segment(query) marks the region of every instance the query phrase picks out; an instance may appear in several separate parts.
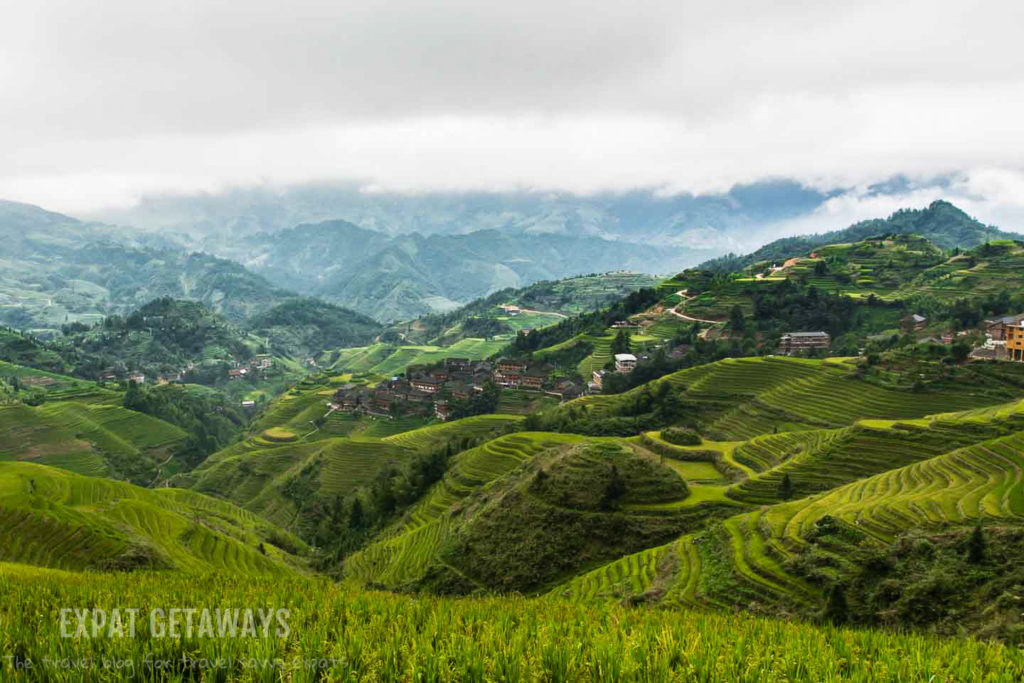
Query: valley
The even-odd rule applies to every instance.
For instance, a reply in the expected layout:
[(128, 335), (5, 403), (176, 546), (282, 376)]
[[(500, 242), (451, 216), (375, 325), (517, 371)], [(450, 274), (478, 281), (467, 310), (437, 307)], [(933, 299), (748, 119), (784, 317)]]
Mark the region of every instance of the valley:
[[(950, 231), (948, 209), (935, 207), (851, 230), (849, 241), (806, 244), (775, 257), (777, 246), (728, 273), (715, 261), (658, 280), (619, 271), (498, 291), (461, 309), (387, 325), (318, 299), (287, 297), (260, 313), (235, 322), (198, 302), (161, 298), (96, 325), (71, 325), (52, 338), (8, 330), (0, 348), (0, 524), (6, 544), (0, 551), (0, 611), (11, 615), (33, 593), (60, 599), (122, 591), (150, 603), (169, 593), (200, 604), (206, 589), (225, 597), (243, 592), (292, 607), (296, 641), (266, 643), (264, 655), (339, 655), (361, 676), (399, 679), (438, 665), (440, 677), (500, 677), (529, 669), (562, 681), (583, 677), (686, 678), (709, 667), (742, 678), (755, 666), (796, 677), (1015, 678), (1021, 673), (1020, 546), (1024, 523), (1024, 364), (1013, 362), (1024, 245), (958, 221), (950, 240), (973, 234), (980, 243), (945, 248), (900, 226)], [(146, 634), (139, 642), (113, 642), (111, 651), (134, 656), (144, 644), (169, 655), (251, 656), (253, 645), (229, 639), (165, 642)], [(452, 650), (442, 659), (427, 653), (440, 628), (498, 648)], [(420, 625), (404, 640), (382, 636), (382, 618)], [(311, 615), (324, 609), (347, 617), (344, 638)], [(51, 632), (22, 655), (67, 649)], [(22, 643), (27, 622), (19, 616), (0, 637)], [(650, 646), (623, 655), (622, 638)]]

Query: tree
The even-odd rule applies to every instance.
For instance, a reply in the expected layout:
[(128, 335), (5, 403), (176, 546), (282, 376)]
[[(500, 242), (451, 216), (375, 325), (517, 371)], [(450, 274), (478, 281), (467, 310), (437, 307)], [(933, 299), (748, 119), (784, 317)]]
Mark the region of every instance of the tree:
[(788, 500), (793, 496), (792, 483), (788, 473), (784, 473), (779, 485), (779, 497), (783, 500)]
[(827, 621), (837, 625), (848, 621), (849, 615), (849, 610), (845, 590), (840, 583), (834, 583), (831, 588), (828, 595), (827, 603), (822, 617)]
[(987, 543), (980, 520), (973, 530), (967, 542), (967, 561), (972, 564), (979, 564), (985, 561)]
[(600, 506), (602, 510), (609, 510), (613, 508), (618, 500), (626, 493), (626, 485), (616, 466), (612, 464), (610, 469), (609, 478), (600, 502)]
[(737, 332), (744, 332), (746, 329), (746, 321), (742, 310), (740, 306), (736, 305), (730, 310), (730, 329)]
[(354, 496), (349, 512), (349, 528), (358, 529), (363, 527), (365, 523), (365, 516), (362, 503), (360, 498)]
[(971, 352), (971, 347), (967, 344), (961, 342), (957, 342), (951, 346), (950, 356), (958, 363), (961, 363), (967, 360)]
[(612, 355), (623, 353), (629, 353), (631, 349), (629, 332), (625, 329), (620, 329), (614, 338), (611, 345), (611, 351)]

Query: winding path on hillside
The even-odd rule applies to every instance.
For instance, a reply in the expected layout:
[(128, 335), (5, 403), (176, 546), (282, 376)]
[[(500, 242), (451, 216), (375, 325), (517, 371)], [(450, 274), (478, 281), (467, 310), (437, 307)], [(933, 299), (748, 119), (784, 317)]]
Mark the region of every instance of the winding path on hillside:
[[(690, 297), (685, 294), (686, 290), (678, 290), (675, 294), (684, 300), (675, 307), (668, 309), (668, 312), (677, 317), (686, 321), (702, 323), (712, 325), (722, 325), (725, 321), (717, 321), (705, 319), (701, 319), (690, 316), (677, 310), (681, 306), (683, 306), (695, 297)], [(711, 328), (701, 330), (698, 336), (702, 339), (705, 339)]]

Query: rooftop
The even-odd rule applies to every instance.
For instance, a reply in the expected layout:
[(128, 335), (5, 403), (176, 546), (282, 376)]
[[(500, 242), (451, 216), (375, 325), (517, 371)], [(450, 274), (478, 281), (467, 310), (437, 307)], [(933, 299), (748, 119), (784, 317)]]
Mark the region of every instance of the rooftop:
[(616, 362), (626, 362), (630, 361), (635, 362), (637, 361), (637, 357), (635, 355), (626, 353), (621, 353), (619, 354), (615, 354), (614, 358)]

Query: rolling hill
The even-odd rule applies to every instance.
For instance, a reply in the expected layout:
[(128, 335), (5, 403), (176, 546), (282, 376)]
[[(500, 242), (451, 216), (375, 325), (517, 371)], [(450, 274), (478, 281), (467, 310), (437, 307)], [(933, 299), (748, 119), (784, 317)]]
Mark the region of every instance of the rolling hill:
[(4, 540), (0, 560), (69, 570), (173, 570), (197, 574), (217, 570), (245, 574), (290, 574), (297, 570), (299, 560), (290, 556), (302, 543), (232, 505), (188, 491), (172, 489), (151, 490), (100, 478), (82, 476), (51, 467), (22, 462), (0, 462), (0, 525)]
[(1024, 236), (1003, 231), (995, 227), (982, 224), (948, 202), (939, 200), (920, 210), (907, 209), (898, 211), (886, 219), (874, 219), (861, 222), (844, 229), (813, 235), (804, 235), (776, 240), (744, 256), (731, 255), (703, 263), (699, 268), (722, 273), (742, 270), (760, 261), (784, 261), (789, 258), (807, 253), (821, 246), (857, 242), (880, 236), (916, 235), (925, 239), (942, 249), (970, 249), (990, 241), (1002, 239), (1021, 240)]

